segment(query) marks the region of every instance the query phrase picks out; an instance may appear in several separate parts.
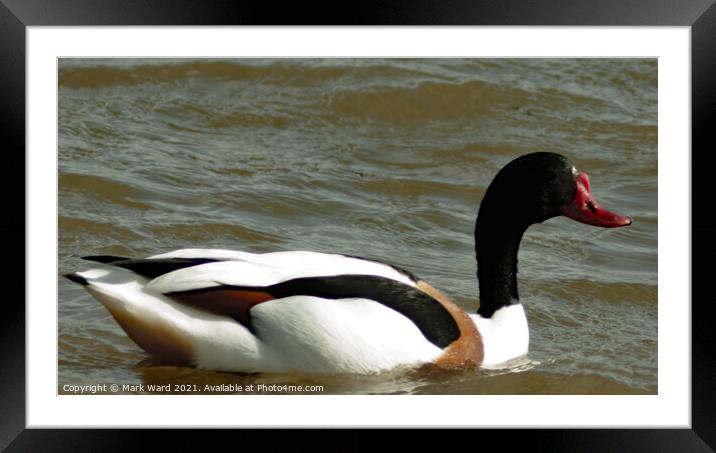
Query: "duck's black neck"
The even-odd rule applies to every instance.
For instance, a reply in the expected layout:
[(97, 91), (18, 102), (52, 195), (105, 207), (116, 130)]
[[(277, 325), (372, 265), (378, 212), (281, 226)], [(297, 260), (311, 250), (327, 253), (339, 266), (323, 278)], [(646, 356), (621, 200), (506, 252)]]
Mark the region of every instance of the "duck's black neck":
[(475, 244), (477, 263), (477, 272), (480, 294), (480, 306), (477, 313), (486, 318), (490, 318), (499, 308), (519, 303), (519, 297), (517, 287), (517, 257), (521, 239), (529, 224), (506, 219), (504, 224), (497, 224), (495, 217), (491, 216), (488, 208), (486, 213), (484, 203), (477, 218), (475, 233)]
[(519, 303), (517, 284), (517, 256), (522, 237), (529, 226), (563, 214), (565, 208), (574, 201), (577, 190), (577, 173), (573, 165), (563, 156), (553, 153), (539, 152), (525, 155), (513, 160), (500, 170), (488, 187), (483, 198), (478, 215), (475, 232), (475, 242), (481, 303), (478, 313), (488, 319), (500, 308)]

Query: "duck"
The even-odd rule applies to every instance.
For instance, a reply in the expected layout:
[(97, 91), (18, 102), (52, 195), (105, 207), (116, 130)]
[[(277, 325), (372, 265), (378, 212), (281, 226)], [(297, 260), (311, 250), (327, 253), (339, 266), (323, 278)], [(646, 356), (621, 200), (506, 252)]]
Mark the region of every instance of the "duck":
[(608, 211), (593, 198), (587, 173), (579, 171), (564, 155), (548, 152), (536, 152), (519, 156), (500, 169), (487, 188), (478, 211), (474, 232), (480, 301), (476, 313), (468, 313), (441, 291), (407, 270), (391, 264), (358, 256), (307, 251), (279, 251), (260, 254), (233, 250), (189, 248), (142, 258), (99, 255), (82, 257), (96, 264), (91, 269), (64, 275), (73, 282), (81, 285), (107, 309), (128, 337), (151, 356), (194, 368), (239, 373), (284, 373), (288, 372), (373, 374), (395, 369), (434, 366), (442, 368), (495, 368), (529, 353), (529, 324), (517, 288), (517, 256), (522, 237), (529, 227), (560, 215), (595, 227), (612, 228), (632, 225), (632, 218)]

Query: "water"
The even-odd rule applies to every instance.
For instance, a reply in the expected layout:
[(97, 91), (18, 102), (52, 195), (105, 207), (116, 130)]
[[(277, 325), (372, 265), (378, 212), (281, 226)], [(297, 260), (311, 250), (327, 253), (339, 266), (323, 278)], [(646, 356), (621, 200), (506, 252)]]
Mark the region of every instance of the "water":
[(221, 60), (62, 59), (59, 63), (59, 274), (87, 268), (79, 256), (106, 254), (141, 257), (187, 247), (217, 247), (259, 252), (301, 249), (363, 255), (402, 266), (445, 292), (471, 313), (479, 306), (472, 233), (479, 203), (492, 177), (508, 161), (526, 152), (555, 151), (565, 155), (590, 176), (594, 196), (608, 209), (634, 217), (631, 228), (597, 229), (560, 217), (529, 228), (520, 248), (519, 286), (530, 324), (530, 355), (509, 369), (488, 372), (427, 370), (385, 373), (377, 376), (245, 375), (192, 370), (153, 363), (123, 332), (104, 308), (79, 286), (59, 278), (59, 393), (65, 384), (322, 384), (322, 393), (385, 393), (610, 394), (657, 393), (657, 61), (653, 59), (275, 59)]

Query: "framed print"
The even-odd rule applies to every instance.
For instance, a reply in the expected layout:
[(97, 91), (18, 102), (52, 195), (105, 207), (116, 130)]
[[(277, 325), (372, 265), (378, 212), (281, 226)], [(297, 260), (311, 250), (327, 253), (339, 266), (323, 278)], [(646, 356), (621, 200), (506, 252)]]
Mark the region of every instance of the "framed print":
[[(714, 443), (710, 371), (714, 367), (704, 302), (692, 296), (691, 240), (698, 245), (694, 257), (709, 252), (713, 210), (693, 182), (709, 181), (690, 147), (703, 147), (714, 99), (712, 49), (716, 7), (695, 1), (687, 7), (587, 4), (533, 15), (535, 5), (521, 4), (520, 15), (461, 4), (441, 9), (375, 10), (366, 21), (390, 27), (283, 27), (297, 19), (254, 7), (176, 9), (171, 14), (143, 5), (141, 10), (55, 4), (39, 8), (4, 2), (4, 82), (11, 167), (26, 168), (25, 197), (10, 196), (4, 231), (25, 232), (25, 310), (13, 304), (6, 315), (5, 444), (12, 452), (56, 446), (61, 438), (91, 449), (116, 441), (121, 434), (77, 429), (190, 427), (474, 427), (480, 428), (552, 428), (534, 433), (551, 451), (572, 451), (576, 445), (592, 444), (597, 451), (627, 445), (633, 450), (707, 451)], [(487, 206), (509, 206), (528, 213), (528, 222), (495, 207), (497, 227), (487, 225)], [(527, 301), (518, 323), (530, 321), (523, 347), (510, 345), (527, 330), (513, 328), (517, 302)], [(188, 27), (108, 27), (108, 25), (193, 25)], [(502, 269), (511, 286), (484, 269)], [(592, 226), (567, 226), (562, 215)], [(468, 25), (463, 27), (401, 27), (401, 25)], [(517, 296), (517, 247), (521, 245)], [(693, 262), (697, 277), (707, 269)]]

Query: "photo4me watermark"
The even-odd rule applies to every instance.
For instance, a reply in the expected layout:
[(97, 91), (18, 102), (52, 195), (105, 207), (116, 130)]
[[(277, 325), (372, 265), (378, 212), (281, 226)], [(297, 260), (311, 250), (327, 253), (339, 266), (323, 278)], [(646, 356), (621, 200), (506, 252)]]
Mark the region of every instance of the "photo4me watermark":
[(132, 384), (101, 383), (103, 384), (66, 384), (61, 386), (59, 393), (76, 395), (97, 394), (129, 394), (180, 393), (213, 394), (240, 394), (244, 393), (257, 394), (289, 394), (312, 393), (321, 393), (325, 390), (323, 385), (268, 384), (257, 383), (247, 384)]

